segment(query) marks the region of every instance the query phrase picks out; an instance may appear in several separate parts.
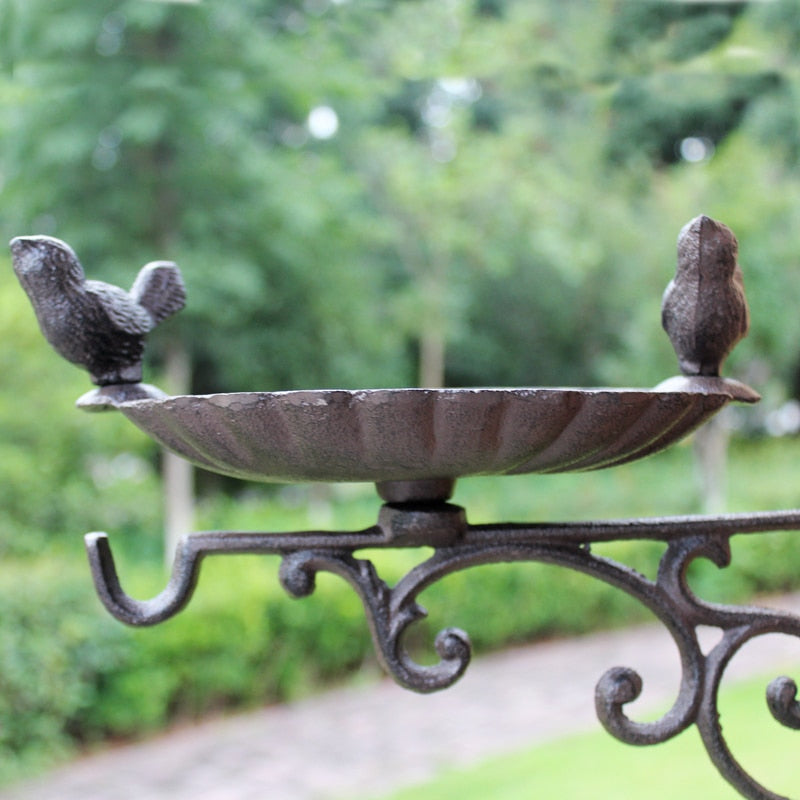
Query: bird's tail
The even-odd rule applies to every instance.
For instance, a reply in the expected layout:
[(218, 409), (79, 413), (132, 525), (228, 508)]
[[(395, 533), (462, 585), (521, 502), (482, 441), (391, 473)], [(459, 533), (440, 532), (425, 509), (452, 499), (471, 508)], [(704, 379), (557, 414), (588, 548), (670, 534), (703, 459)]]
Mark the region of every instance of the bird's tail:
[(140, 271), (130, 291), (131, 296), (143, 307), (148, 311), (156, 324), (180, 310), (185, 306), (186, 294), (184, 283), (177, 265), (172, 262), (158, 261), (145, 265)]

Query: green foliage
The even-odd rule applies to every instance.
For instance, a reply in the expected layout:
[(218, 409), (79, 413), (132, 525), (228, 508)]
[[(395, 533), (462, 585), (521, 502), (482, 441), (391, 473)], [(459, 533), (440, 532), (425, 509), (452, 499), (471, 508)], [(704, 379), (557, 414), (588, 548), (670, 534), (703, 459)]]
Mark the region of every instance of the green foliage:
[[(197, 390), (304, 386), (402, 383), (403, 363), (389, 328), (382, 328), (382, 273), (371, 265), (362, 201), (357, 188), (323, 145), (306, 145), (305, 117), (316, 104), (335, 101), (344, 115), (359, 78), (346, 64), (334, 35), (312, 15), (274, 5), (257, 13), (245, 3), (221, 9), (211, 5), (106, 1), (89, 9), (68, 2), (31, 3), (25, 13), (35, 21), (14, 76), (26, 93), (7, 134), (5, 197), (13, 199), (4, 230), (53, 233), (71, 241), (92, 276), (128, 284), (141, 263), (156, 258), (175, 258), (185, 271), (190, 300), (187, 312), (168, 327), (191, 351), (198, 366)], [(318, 38), (313, 59), (295, 26)], [(153, 350), (158, 355), (161, 336), (155, 336)]]
[(780, 43), (783, 47), (791, 50), (795, 49), (800, 41), (800, 8), (791, 0), (775, 0), (777, 1), (755, 13), (762, 21), (772, 40)]
[(281, 590), (274, 574), (265, 574), (261, 562), (226, 563), (223, 570), (209, 569), (204, 579), (213, 592), (200, 590), (191, 611), (155, 630), (131, 630), (110, 619), (94, 597), (86, 567), (69, 556), (3, 562), (0, 599), (0, 782), (5, 783), (65, 757), (79, 744), (88, 745), (102, 738), (140, 736), (176, 720), (193, 718), (212, 711), (289, 698), (354, 671), (369, 651), (368, 636), (357, 600), (341, 586), (320, 586), (318, 598), (294, 605)]
[(71, 737), (83, 738), (86, 732), (81, 720), (87, 709), (97, 702), (97, 689), (102, 677), (120, 666), (124, 652), (124, 632), (110, 620), (101, 616), (87, 580), (68, 560), (44, 559), (36, 562), (5, 559), (0, 570), (0, 756), (0, 780), (5, 782), (65, 755), (75, 746)]
[(610, 158), (615, 161), (645, 155), (656, 163), (669, 164), (680, 160), (679, 146), (684, 137), (703, 136), (718, 144), (739, 125), (750, 104), (779, 87), (782, 82), (780, 76), (774, 73), (751, 75), (680, 74), (667, 73), (638, 78), (629, 78), (622, 82), (611, 103), (613, 137), (610, 143)]
[[(754, 209), (753, 196), (712, 185), (711, 177), (754, 169), (772, 185), (759, 198), (785, 197), (787, 216), (793, 214), (793, 155), (798, 150), (791, 4), (605, 2), (596, 4), (435, 2), (385, 3), (377, 10), (335, 3), (303, 7), (151, 3), (106, 1), (91, 7), (38, 2), (6, 4), (14, 69), (2, 89), (11, 101), (3, 114), (4, 230), (56, 232), (74, 243), (94, 276), (128, 282), (140, 263), (159, 256), (177, 259), (189, 283), (189, 308), (154, 337), (152, 353), (159, 360), (169, 339), (180, 341), (194, 356), (194, 391), (407, 384), (415, 361), (419, 380), (465, 384), (636, 382), (643, 352), (661, 353), (657, 300), (672, 271), (674, 238), (682, 223), (695, 214), (746, 208), (766, 226), (758, 237), (746, 221), (739, 232), (743, 254), (776, 264), (770, 275), (786, 275), (793, 245), (779, 216)], [(306, 122), (312, 107), (332, 105), (341, 124), (332, 139), (314, 139)], [(703, 136), (717, 149), (710, 163), (688, 164), (681, 159), (680, 142), (687, 136)], [(769, 350), (785, 379), (790, 353), (764, 332), (775, 316), (754, 316), (754, 333)], [(641, 297), (654, 298), (645, 314)]]
[(623, 54), (637, 65), (665, 57), (674, 61), (682, 61), (707, 51), (723, 40), (731, 33), (736, 17), (744, 11), (741, 3), (700, 2), (686, 3), (667, 3), (656, 0), (623, 0), (616, 4), (616, 9), (609, 32), (609, 41), (613, 50)]

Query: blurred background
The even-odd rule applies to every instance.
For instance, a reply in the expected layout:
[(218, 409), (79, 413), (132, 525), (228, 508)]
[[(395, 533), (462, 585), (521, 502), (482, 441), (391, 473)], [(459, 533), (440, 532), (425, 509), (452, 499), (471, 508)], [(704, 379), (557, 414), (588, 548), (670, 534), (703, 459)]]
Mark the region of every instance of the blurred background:
[[(684, 223), (701, 212), (723, 221), (737, 233), (752, 319), (751, 333), (730, 358), (726, 371), (764, 393), (759, 407), (726, 415), (727, 467), (704, 482), (690, 443), (638, 465), (593, 475), (464, 480), (456, 496), (475, 522), (792, 507), (800, 502), (795, 435), (800, 425), (800, 5), (794, 2), (649, 2), (645, 0), (278, 0), (211, 2), (0, 0), (0, 234), (50, 234), (70, 242), (90, 277), (128, 286), (147, 260), (175, 259), (187, 282), (188, 307), (151, 336), (145, 378), (172, 393), (406, 386), (654, 385), (678, 370), (660, 323), (660, 295), (674, 272), (676, 235)], [(349, 587), (323, 578), (316, 596), (296, 604), (283, 595), (271, 560), (239, 557), (208, 563), (191, 609), (158, 629), (133, 632), (108, 618), (92, 595), (81, 535), (102, 526), (120, 553), (123, 582), (135, 596), (154, 595), (165, 582), (164, 530), (352, 528), (373, 524), (378, 500), (370, 486), (260, 487), (204, 474), (163, 486), (162, 456), (145, 437), (114, 413), (89, 418), (72, 405), (89, 386), (86, 376), (54, 354), (44, 340), (5, 255), (0, 277), (0, 780), (10, 783), (99, 744), (134, 739), (204, 715), (303, 696), (354, 674), (377, 674), (362, 612)], [(468, 629), (478, 650), (633, 622), (645, 613), (610, 589), (551, 568), (504, 566), (454, 577), (424, 595), (432, 620), (419, 626), (421, 646), (429, 648), (430, 632), (454, 623)], [(787, 534), (737, 544), (731, 569), (698, 566), (696, 580), (708, 597), (736, 600), (800, 585), (800, 556)], [(651, 546), (625, 544), (610, 551), (645, 570), (658, 556)], [(383, 555), (385, 577), (400, 577), (420, 554)]]

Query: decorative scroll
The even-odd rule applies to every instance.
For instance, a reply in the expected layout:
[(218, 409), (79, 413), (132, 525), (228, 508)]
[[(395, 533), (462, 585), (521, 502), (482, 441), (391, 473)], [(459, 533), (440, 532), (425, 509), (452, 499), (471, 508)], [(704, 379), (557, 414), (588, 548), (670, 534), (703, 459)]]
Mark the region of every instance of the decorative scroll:
[(433, 667), (423, 667), (412, 661), (401, 642), (403, 634), (409, 625), (425, 616), (426, 611), (414, 601), (421, 587), (415, 586), (409, 594), (390, 589), (378, 576), (371, 562), (353, 558), (349, 555), (311, 551), (305, 551), (286, 556), (282, 562), (280, 574), (282, 585), (294, 597), (304, 597), (314, 590), (314, 574), (323, 569), (341, 576), (352, 585), (362, 600), (381, 664), (401, 686), (420, 692), (430, 692), (450, 686), (463, 674), (470, 661), (471, 647), (467, 634), (455, 628), (446, 629), (436, 637), (435, 648), (442, 661)]
[[(778, 611), (707, 603), (694, 596), (685, 578), (691, 561), (703, 556), (723, 568), (730, 562), (729, 538), (732, 534), (800, 528), (800, 511), (717, 517), (688, 517), (545, 525), (467, 525), (461, 508), (444, 504), (424, 510), (384, 505), (378, 525), (360, 532), (279, 534), (224, 532), (198, 533), (184, 538), (178, 550), (170, 583), (160, 595), (148, 601), (137, 601), (122, 591), (106, 534), (89, 534), (86, 541), (96, 587), (103, 603), (114, 616), (131, 625), (153, 625), (170, 617), (186, 606), (197, 583), (201, 559), (212, 553), (270, 553), (282, 556), (280, 580), (289, 595), (303, 598), (314, 591), (317, 572), (332, 572), (347, 581), (361, 598), (380, 662), (402, 687), (429, 693), (450, 686), (461, 677), (470, 662), (471, 648), (467, 634), (456, 628), (443, 629), (435, 640), (440, 663), (423, 667), (412, 660), (402, 643), (406, 629), (427, 614), (417, 601), (418, 594), (447, 575), (474, 566), (505, 562), (540, 562), (577, 570), (621, 589), (650, 609), (665, 626), (678, 648), (682, 674), (678, 695), (670, 709), (658, 720), (640, 723), (626, 716), (625, 707), (642, 693), (642, 678), (625, 665), (611, 668), (599, 679), (594, 697), (600, 723), (617, 739), (635, 745), (658, 744), (696, 724), (710, 757), (722, 775), (747, 799), (776, 800), (780, 798), (750, 777), (733, 757), (723, 737), (718, 710), (718, 691), (727, 664), (747, 641), (764, 634), (776, 632), (800, 636), (800, 617)], [(654, 582), (631, 568), (591, 552), (590, 543), (617, 539), (655, 539), (667, 543)], [(370, 561), (353, 556), (360, 549), (417, 546), (429, 538), (439, 543), (432, 556), (414, 568), (392, 588), (381, 579)], [(800, 709), (795, 682), (780, 676), (767, 689), (767, 703), (777, 722), (800, 730)], [(698, 642), (697, 626), (714, 626), (722, 631), (720, 642), (706, 655)]]

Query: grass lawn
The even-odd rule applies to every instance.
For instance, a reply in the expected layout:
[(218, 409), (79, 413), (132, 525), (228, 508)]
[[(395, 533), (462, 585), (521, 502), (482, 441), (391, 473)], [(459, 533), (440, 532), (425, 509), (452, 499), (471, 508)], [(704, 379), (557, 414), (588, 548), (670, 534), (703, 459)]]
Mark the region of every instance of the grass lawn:
[[(630, 800), (732, 800), (741, 797), (716, 771), (709, 760), (696, 729), (691, 728), (677, 738), (658, 746), (637, 748), (621, 744), (603, 731), (569, 737), (530, 749), (487, 760), (470, 768), (446, 771), (427, 784), (406, 789), (380, 800), (529, 800), (533, 798), (572, 800), (591, 798)], [(764, 690), (772, 676), (722, 689), (720, 710), (728, 743), (741, 763), (770, 790), (796, 798), (800, 797), (800, 769), (797, 758), (800, 734), (786, 729), (774, 722), (765, 707)]]

